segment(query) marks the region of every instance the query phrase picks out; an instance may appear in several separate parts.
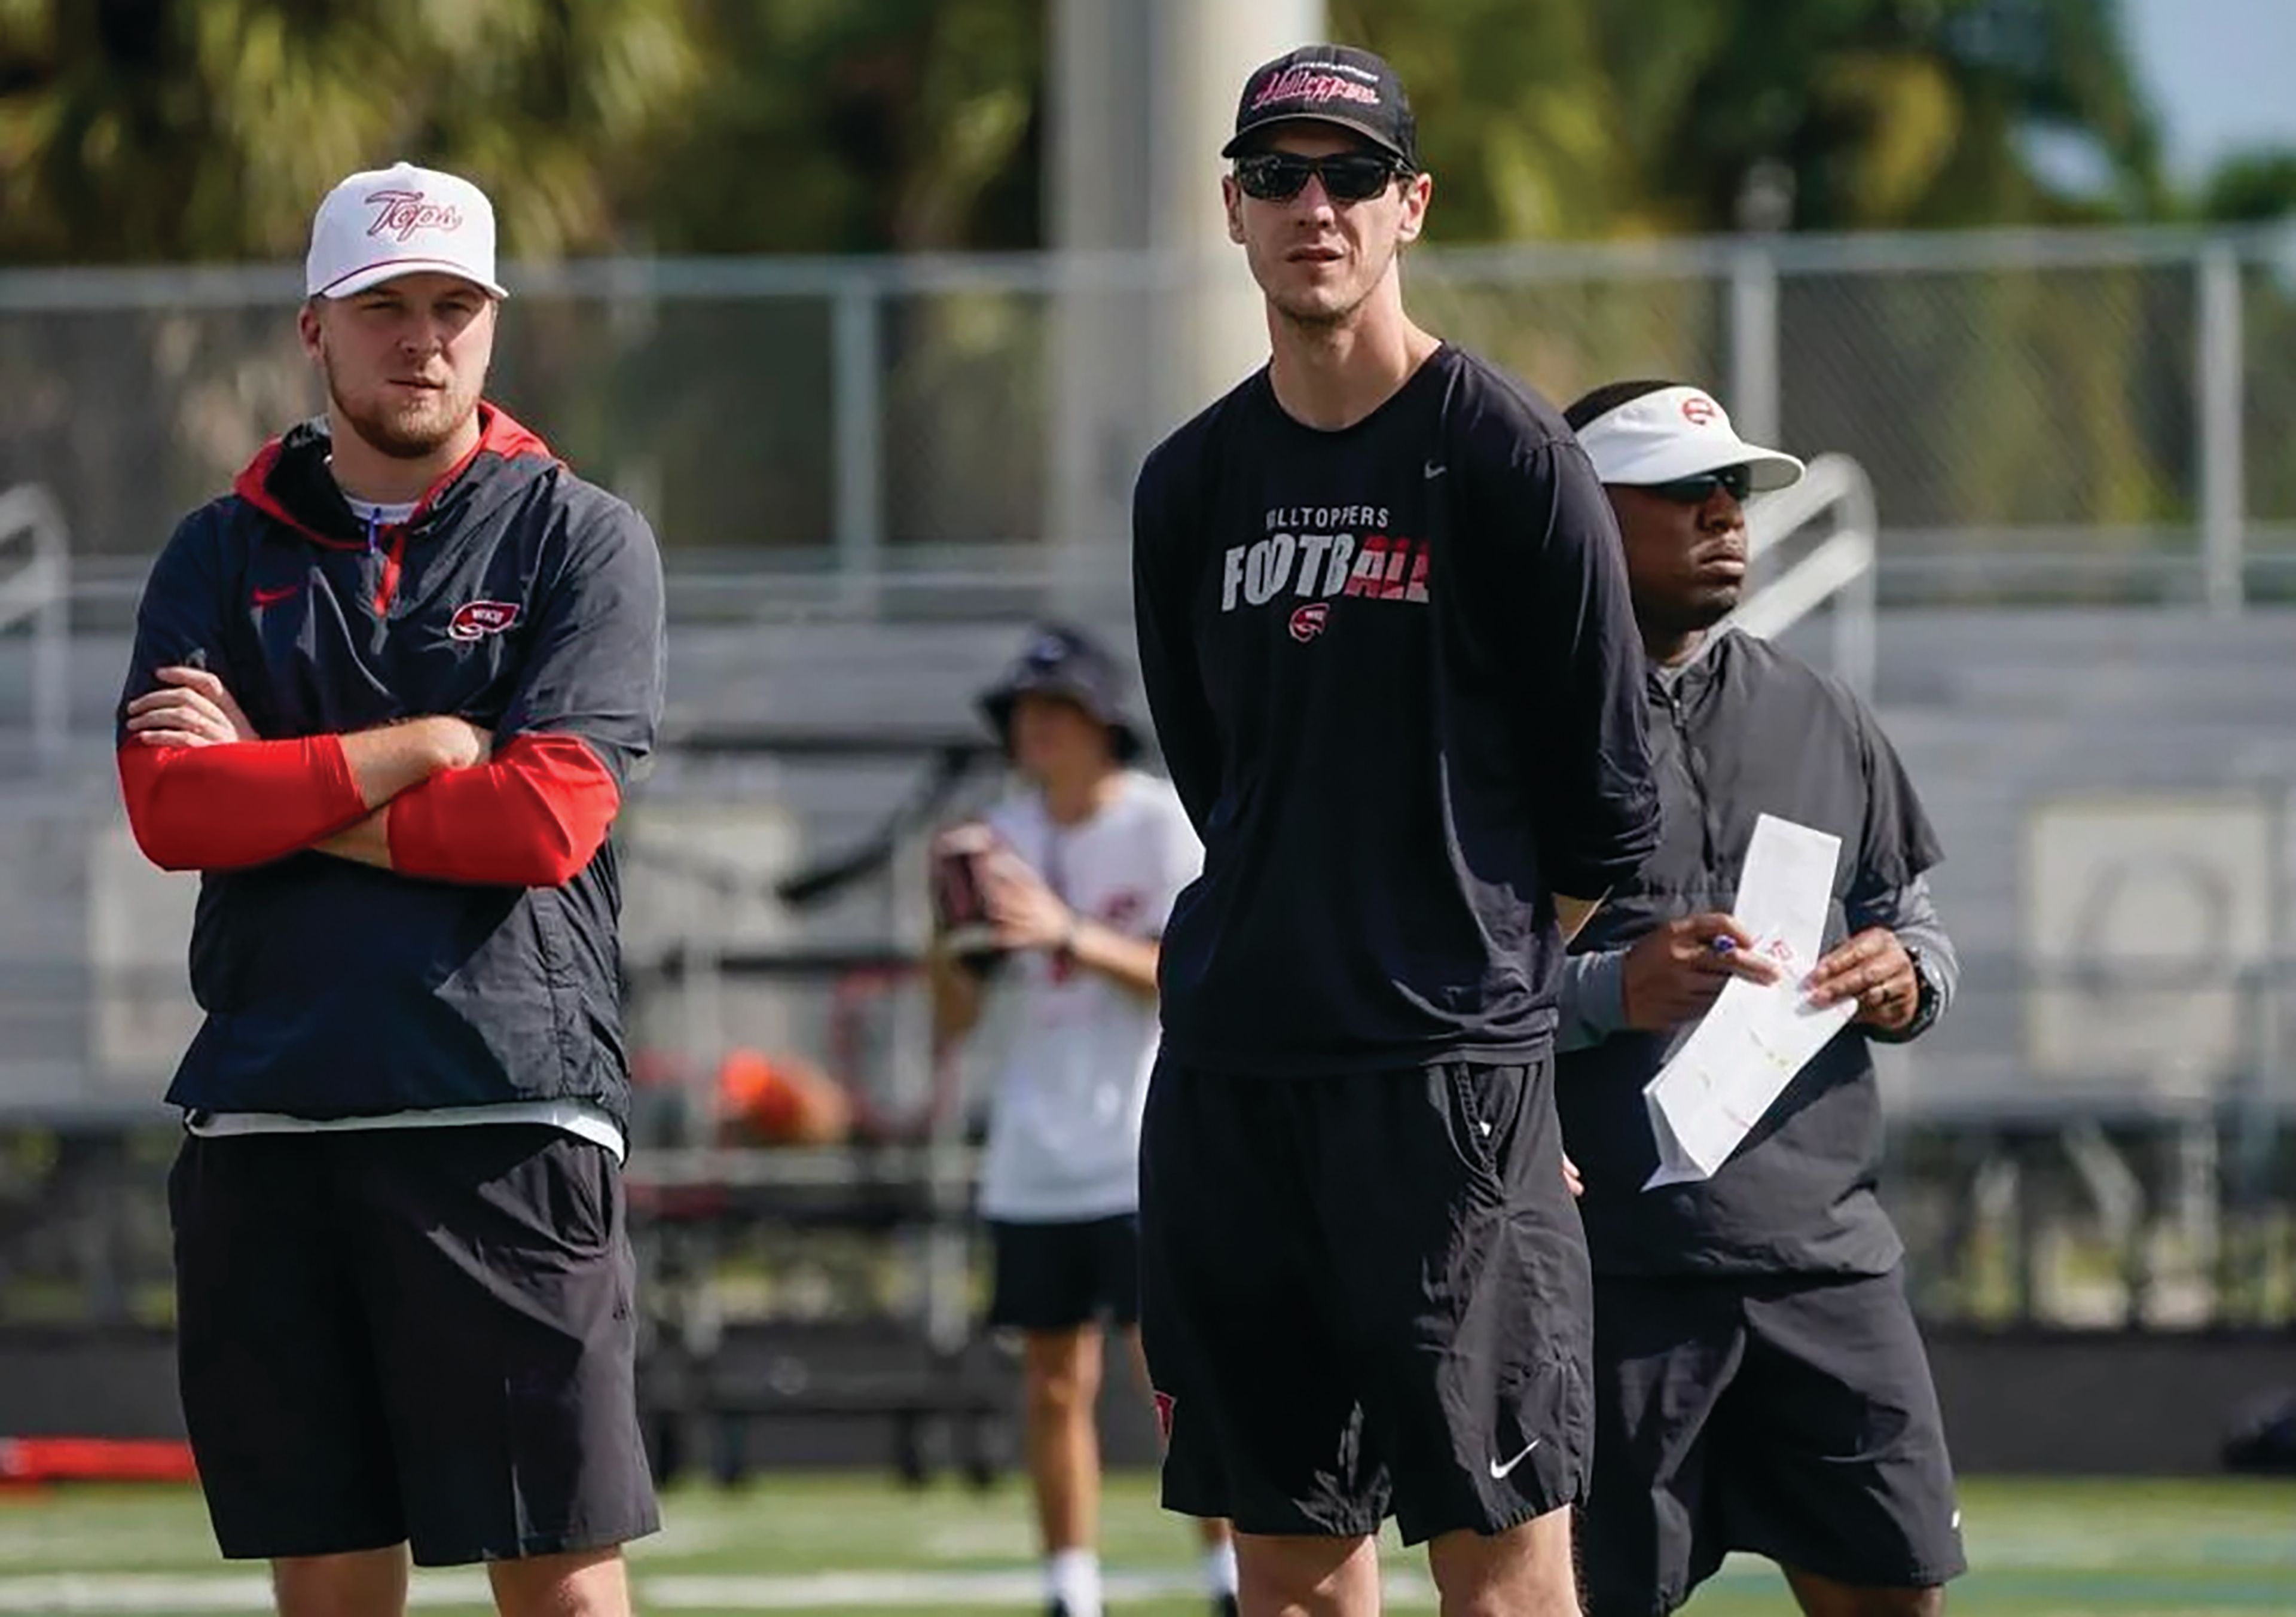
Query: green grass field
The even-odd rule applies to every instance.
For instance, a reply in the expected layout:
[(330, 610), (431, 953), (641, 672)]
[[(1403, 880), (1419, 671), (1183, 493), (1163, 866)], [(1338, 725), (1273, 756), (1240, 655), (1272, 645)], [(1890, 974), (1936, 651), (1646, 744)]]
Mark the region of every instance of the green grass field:
[[(682, 1490), (666, 1501), (667, 1530), (633, 1553), (641, 1609), (677, 1613), (906, 1613), (1038, 1609), (1025, 1497), (1013, 1482), (984, 1496), (948, 1484), (914, 1493), (872, 1479), (793, 1477), (766, 1480), (739, 1492)], [(1964, 1523), (1974, 1571), (1954, 1589), (1955, 1612), (2000, 1617), (2216, 1617), (2221, 1613), (2296, 1613), (2296, 1484), (1972, 1482), (1964, 1488)], [(0, 1612), (212, 1613), (267, 1610), (262, 1571), (217, 1562), (197, 1497), (186, 1490), (91, 1490), (0, 1494)], [(1119, 1478), (1108, 1500), (1105, 1538), (1111, 1611), (1128, 1617), (1199, 1617), (1194, 1552), (1186, 1525), (1157, 1511), (1146, 1477)], [(1734, 1562), (1688, 1609), (1699, 1617), (1740, 1617), (1791, 1611), (1779, 1581), (1766, 1565)], [(468, 1571), (417, 1574), (414, 1600), (424, 1611), (483, 1610), (484, 1578)], [(1390, 1555), (1390, 1607), (1431, 1610), (1422, 1556)]]

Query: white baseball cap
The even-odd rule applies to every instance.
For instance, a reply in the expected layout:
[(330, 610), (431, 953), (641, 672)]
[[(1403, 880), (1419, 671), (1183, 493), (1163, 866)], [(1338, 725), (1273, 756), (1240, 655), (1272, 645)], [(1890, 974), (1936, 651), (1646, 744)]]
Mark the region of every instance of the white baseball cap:
[(1604, 485), (1652, 486), (1742, 464), (1751, 468), (1752, 489), (1759, 491), (1784, 488), (1800, 480), (1805, 470), (1802, 461), (1784, 452), (1748, 443), (1735, 432), (1723, 406), (1703, 390), (1677, 385), (1640, 395), (1587, 422), (1576, 433)]
[(307, 295), (341, 298), (404, 275), (433, 271), (460, 276), (500, 299), (507, 294), (496, 279), (496, 222), (491, 204), (481, 189), (459, 176), (400, 161), (388, 169), (355, 173), (329, 192), (315, 216), (306, 271)]

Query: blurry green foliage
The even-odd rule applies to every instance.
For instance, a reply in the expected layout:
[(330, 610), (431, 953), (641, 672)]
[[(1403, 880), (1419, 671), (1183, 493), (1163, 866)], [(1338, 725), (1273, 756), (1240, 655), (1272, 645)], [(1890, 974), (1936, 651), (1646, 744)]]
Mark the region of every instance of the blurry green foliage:
[[(518, 255), (635, 248), (676, 252), (865, 251), (939, 247), (1027, 248), (1040, 241), (1045, 0), (0, 0), (0, 261), (101, 261), (291, 257), (316, 196), (343, 172), (405, 156), (466, 171), (500, 198), (506, 246)], [(1763, 168), (1791, 177), (1790, 225), (1821, 229), (2158, 217), (2174, 209), (2112, 0), (1329, 0), (1332, 32), (1390, 53), (1412, 86), (1443, 200), (1432, 224), (1439, 240), (1579, 238), (1734, 229), (1749, 175)], [(2062, 195), (2033, 168), (2020, 135), (2040, 126), (2084, 144), (2108, 180), (2100, 195)], [(2240, 218), (2286, 201), (2285, 179), (2253, 164), (2225, 180), (2216, 206)]]

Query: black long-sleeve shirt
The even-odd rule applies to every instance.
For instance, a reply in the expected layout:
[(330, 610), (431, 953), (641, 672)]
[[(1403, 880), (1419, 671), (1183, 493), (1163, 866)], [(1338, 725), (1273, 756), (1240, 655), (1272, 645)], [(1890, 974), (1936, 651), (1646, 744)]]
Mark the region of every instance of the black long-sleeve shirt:
[(1284, 414), (1262, 371), (1173, 435), (1147, 459), (1135, 495), (1135, 593), (1144, 683), (1168, 767), (1207, 849), (1203, 875), (1182, 895), (1162, 941), (1161, 1001), (1167, 1054), (1206, 1071), (1287, 1075), (1404, 1067), (1443, 1059), (1530, 1060), (1551, 1047), (1561, 952), (1552, 894), (1595, 897), (1628, 877), (1657, 841), (1657, 808), (1644, 726), (1642, 661), (1610, 505), (1583, 453), (1552, 407), (1503, 373), (1447, 345), (1374, 414), (1344, 431), (1315, 431)]

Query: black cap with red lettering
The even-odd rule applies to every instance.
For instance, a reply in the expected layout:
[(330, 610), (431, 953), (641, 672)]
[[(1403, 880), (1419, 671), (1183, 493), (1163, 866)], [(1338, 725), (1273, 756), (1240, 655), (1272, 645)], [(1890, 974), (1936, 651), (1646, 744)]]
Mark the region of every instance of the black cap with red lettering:
[(1417, 172), (1419, 166), (1414, 118), (1401, 81), (1389, 63), (1373, 53), (1345, 45), (1319, 44), (1300, 47), (1259, 68), (1247, 79), (1239, 104), (1234, 137), (1222, 148), (1221, 157), (1232, 159), (1250, 146), (1253, 135), (1269, 126), (1285, 121), (1309, 120), (1330, 124), (1365, 137)]

